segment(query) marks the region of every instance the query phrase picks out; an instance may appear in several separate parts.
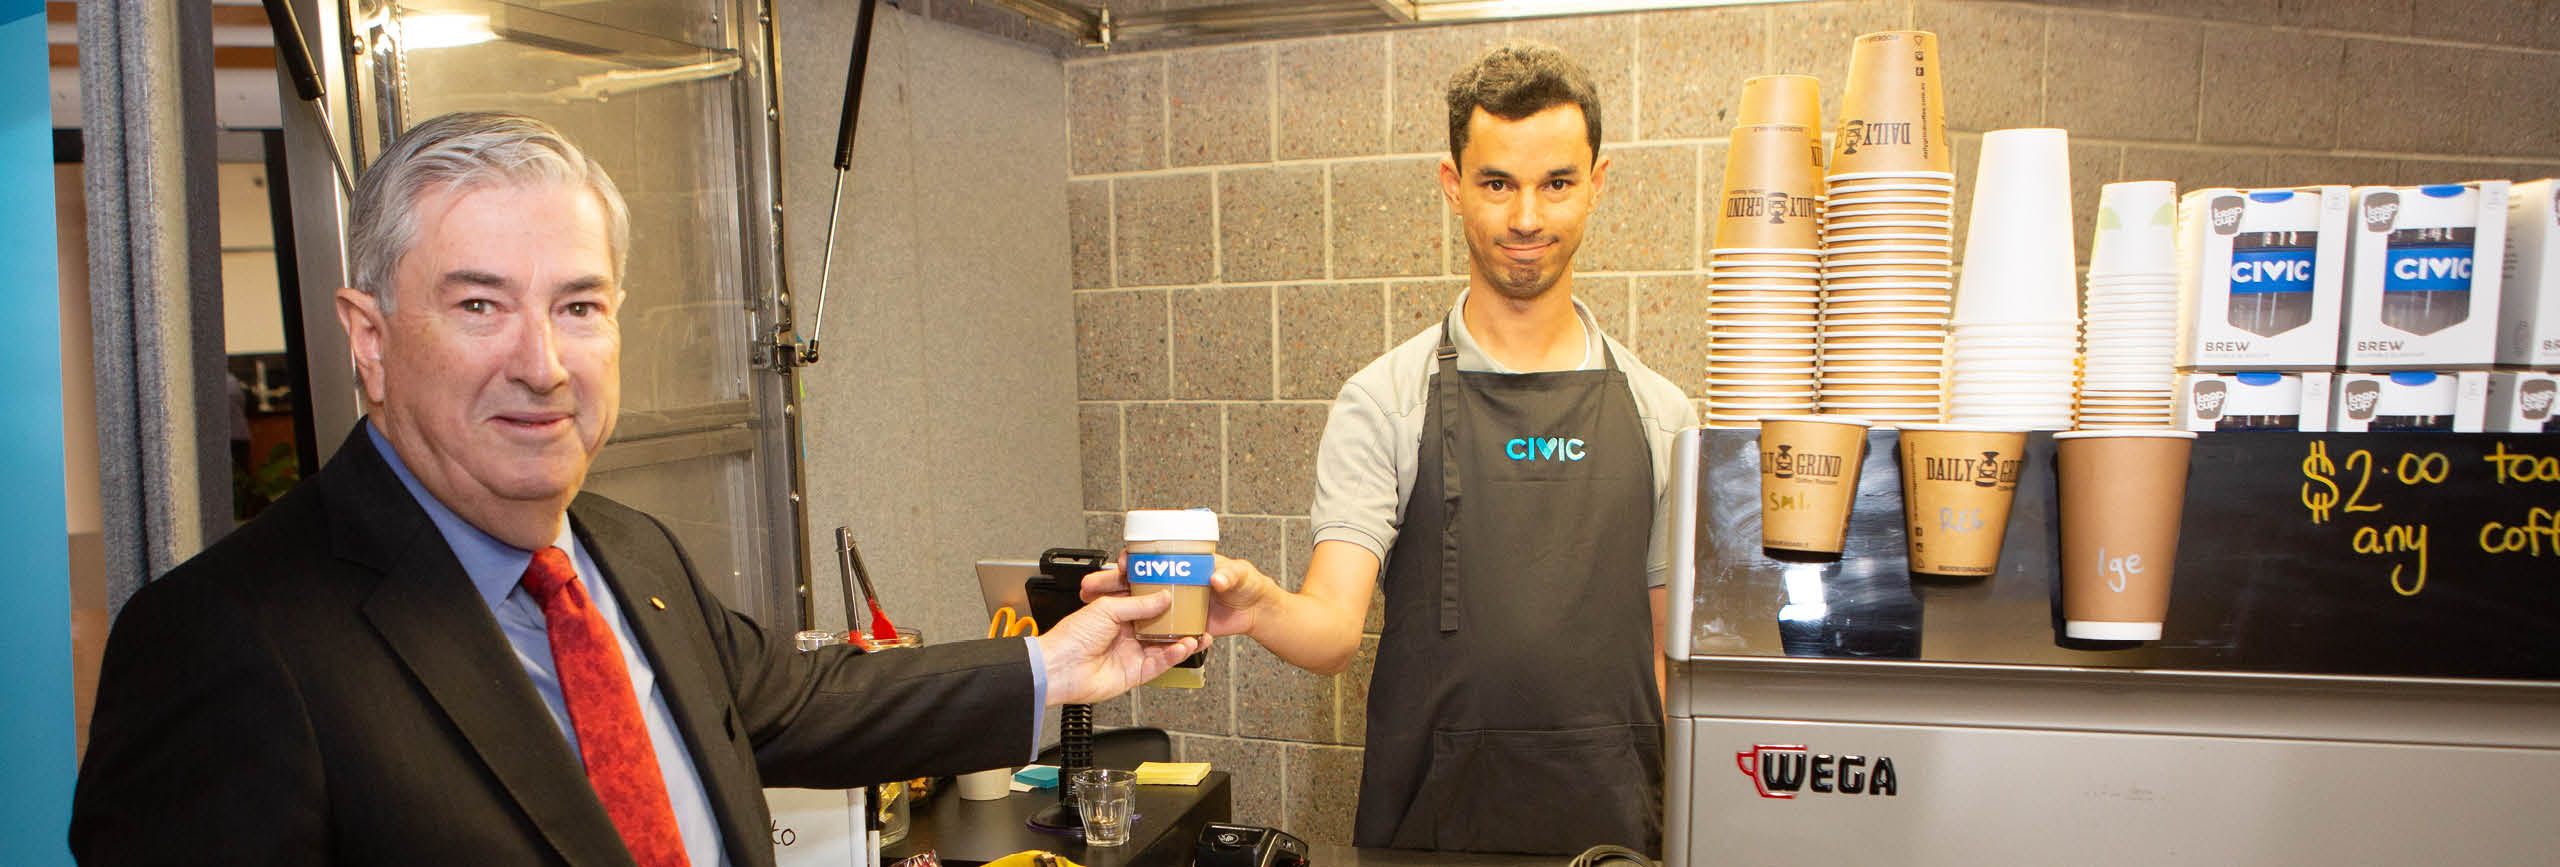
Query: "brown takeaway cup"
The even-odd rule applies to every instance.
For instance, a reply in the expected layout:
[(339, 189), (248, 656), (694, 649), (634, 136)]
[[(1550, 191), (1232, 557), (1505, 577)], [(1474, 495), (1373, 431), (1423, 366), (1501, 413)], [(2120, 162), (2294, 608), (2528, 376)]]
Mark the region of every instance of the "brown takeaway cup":
[(2111, 640), (2151, 640), (2159, 638), (2168, 608), (2173, 563), (2177, 549), (2189, 461), (2195, 434), (2185, 430), (2070, 431), (2056, 434), (2065, 632), (2066, 637)]
[(1945, 130), (1940, 53), (1935, 35), (1924, 31), (1885, 31), (1856, 38), (1828, 172), (1833, 175), (1908, 171), (1951, 172), (1951, 152)]
[(1998, 430), (1939, 425), (1903, 425), (1899, 436), (1910, 571), (1917, 574), (1974, 577), (1994, 574), (2025, 451), (2026, 433), (2022, 430)]
[(1854, 498), (1869, 425), (1865, 420), (1847, 416), (1774, 416), (1762, 419), (1760, 439), (1763, 540), (1765, 548), (1783, 551), (1837, 555), (1842, 549), (1847, 521)]
[(1819, 136), (1815, 126), (1765, 124), (1740, 126), (1732, 131), (1721, 189), (1715, 243), (1718, 248), (1812, 248), (1818, 243), (1819, 197), (1822, 187), (1818, 165), (1812, 159)]
[(1783, 124), (1816, 127), (1820, 125), (1819, 102), (1819, 79), (1809, 75), (1780, 74), (1751, 77), (1744, 82), (1736, 119), (1740, 125)]

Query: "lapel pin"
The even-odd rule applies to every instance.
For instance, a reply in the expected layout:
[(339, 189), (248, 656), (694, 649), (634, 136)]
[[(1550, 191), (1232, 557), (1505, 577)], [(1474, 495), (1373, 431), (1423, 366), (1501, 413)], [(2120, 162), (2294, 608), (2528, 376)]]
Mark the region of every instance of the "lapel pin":
[(667, 608), (666, 603), (659, 597), (655, 596), (651, 596), (649, 601), (655, 609), (663, 611)]

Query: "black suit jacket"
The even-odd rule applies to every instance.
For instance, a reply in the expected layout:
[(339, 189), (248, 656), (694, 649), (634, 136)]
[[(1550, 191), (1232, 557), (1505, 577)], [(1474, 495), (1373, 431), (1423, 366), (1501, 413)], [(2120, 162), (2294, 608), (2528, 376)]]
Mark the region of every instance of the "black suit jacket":
[[(488, 610), (437, 530), (359, 426), (325, 468), (254, 521), (135, 594), (111, 631), (73, 810), (70, 847), (90, 863), (628, 864), (632, 862), (572, 752)], [(610, 582), (694, 760), (735, 865), (773, 862), (763, 785), (831, 788), (1020, 763), (1034, 739), (1028, 654), (1018, 640), (972, 642), (866, 656), (847, 652), (795, 653), (786, 631), (768, 632), (709, 593), (667, 531), (651, 517), (588, 493), (569, 508), (573, 528)]]

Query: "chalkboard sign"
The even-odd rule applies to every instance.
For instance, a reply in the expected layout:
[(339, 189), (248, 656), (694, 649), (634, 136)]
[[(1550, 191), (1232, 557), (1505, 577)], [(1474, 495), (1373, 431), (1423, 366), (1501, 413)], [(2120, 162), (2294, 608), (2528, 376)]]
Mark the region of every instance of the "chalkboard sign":
[(1779, 562), (1759, 549), (1756, 431), (1710, 430), (1702, 441), (1694, 640), (1701, 653), (1774, 655), (2357, 675), (2560, 679), (2560, 437), (2514, 434), (2229, 432), (2202, 434), (2193, 452), (2168, 619), (2159, 641), (2103, 643), (2060, 638), (2055, 479), (2050, 435), (2033, 435), (1996, 575), (1974, 580), (1913, 579), (1906, 570), (1895, 434), (1873, 432), (1843, 558), (1816, 564)]

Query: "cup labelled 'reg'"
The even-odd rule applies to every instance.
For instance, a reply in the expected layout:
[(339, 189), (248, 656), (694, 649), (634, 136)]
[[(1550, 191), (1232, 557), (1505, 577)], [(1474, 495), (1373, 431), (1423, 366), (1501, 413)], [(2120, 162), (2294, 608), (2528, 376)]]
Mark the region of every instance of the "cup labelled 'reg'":
[(1900, 424), (1900, 455), (1910, 571), (1916, 574), (1963, 577), (1985, 577), (1996, 572), (2007, 520), (2023, 465), (2026, 437), (2025, 430), (1945, 425)]
[(1840, 553), (1864, 455), (1869, 422), (1862, 418), (1840, 415), (1772, 416), (1761, 419), (1760, 449), (1763, 547), (1774, 551), (1835, 555)]
[(2106, 640), (2157, 640), (2167, 613), (2194, 433), (2185, 430), (2070, 430), (2055, 434), (2061, 523), (2062, 597), (2065, 637)]

